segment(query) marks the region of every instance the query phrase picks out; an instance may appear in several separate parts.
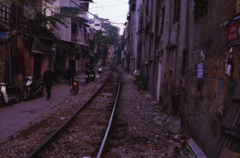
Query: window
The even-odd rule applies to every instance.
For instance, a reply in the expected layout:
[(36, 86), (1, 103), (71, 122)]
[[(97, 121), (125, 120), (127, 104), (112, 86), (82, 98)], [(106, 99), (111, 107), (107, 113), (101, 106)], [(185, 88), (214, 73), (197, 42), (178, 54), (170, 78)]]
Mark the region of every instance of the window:
[(7, 6), (2, 5), (1, 16), (0, 14), (1, 19), (0, 20), (3, 21), (7, 22), (9, 12), (8, 11)]
[(173, 23), (175, 23), (179, 21), (180, 5), (180, 0), (174, 0), (174, 12)]
[(132, 11), (134, 11), (136, 6), (136, 0), (130, 0), (131, 8)]
[(72, 34), (77, 34), (77, 24), (76, 23), (72, 23), (71, 28), (71, 30)]
[(100, 26), (100, 24), (95, 24), (95, 26)]
[(197, 19), (203, 16), (207, 13), (208, 7), (208, 0), (194, 0), (195, 5), (194, 8), (194, 19)]

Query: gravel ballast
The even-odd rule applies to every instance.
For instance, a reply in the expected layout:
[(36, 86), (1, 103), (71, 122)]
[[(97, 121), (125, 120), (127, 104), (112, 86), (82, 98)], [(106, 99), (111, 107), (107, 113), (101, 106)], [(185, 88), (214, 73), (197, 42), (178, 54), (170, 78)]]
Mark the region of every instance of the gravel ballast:
[[(112, 139), (112, 145), (110, 149), (108, 157), (124, 157), (128, 158), (147, 157), (169, 157), (167, 156), (176, 157), (192, 157), (186, 148), (183, 147), (187, 139), (180, 133), (173, 133), (166, 129), (165, 124), (168, 118), (170, 118), (151, 96), (145, 91), (139, 91), (134, 83), (133, 77), (125, 72), (123, 67), (118, 67), (122, 74), (122, 87), (116, 114), (122, 122), (125, 122), (126, 126), (115, 135), (116, 139)], [(57, 128), (83, 103), (88, 99), (91, 95), (101, 84), (109, 72), (109, 67), (104, 67), (104, 72), (99, 79), (95, 79), (95, 81), (88, 84), (81, 89), (80, 90), (78, 95), (74, 96), (66, 96), (63, 102), (59, 103), (59, 108), (56, 113), (36, 124), (31, 126), (28, 130), (20, 131), (4, 142), (0, 144), (0, 157), (19, 157), (17, 158), (25, 157), (37, 146), (51, 134)], [(79, 157), (77, 151), (71, 154), (67, 153), (60, 153), (61, 157)], [(56, 150), (56, 155), (59, 155), (58, 150)], [(68, 146), (71, 147), (71, 146), (68, 142)], [(85, 119), (91, 119), (90, 117)], [(83, 148), (78, 150), (84, 150)], [(90, 157), (87, 154), (86, 157)]]

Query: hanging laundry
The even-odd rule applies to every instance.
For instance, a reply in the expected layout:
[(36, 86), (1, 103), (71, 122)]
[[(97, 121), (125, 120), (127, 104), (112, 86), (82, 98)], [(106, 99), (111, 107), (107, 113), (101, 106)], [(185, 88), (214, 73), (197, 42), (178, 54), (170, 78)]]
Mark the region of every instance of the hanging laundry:
[(227, 76), (231, 76), (232, 62), (232, 54), (233, 56), (232, 52), (233, 53), (232, 49), (234, 48), (231, 47), (229, 52), (225, 61), (225, 75)]
[(204, 55), (203, 51), (202, 49), (201, 54), (200, 60), (203, 61), (205, 60), (205, 53)]
[(203, 63), (198, 63), (197, 72), (197, 78), (203, 78)]

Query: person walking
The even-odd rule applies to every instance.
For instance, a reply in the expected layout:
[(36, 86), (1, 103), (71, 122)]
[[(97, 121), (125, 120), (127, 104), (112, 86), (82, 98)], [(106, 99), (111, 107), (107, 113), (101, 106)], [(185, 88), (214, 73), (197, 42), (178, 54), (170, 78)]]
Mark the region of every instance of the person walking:
[(50, 70), (50, 66), (48, 64), (46, 67), (46, 70), (43, 75), (43, 79), (46, 87), (47, 96), (47, 100), (49, 100), (51, 96), (51, 90), (52, 84), (54, 77), (54, 73)]

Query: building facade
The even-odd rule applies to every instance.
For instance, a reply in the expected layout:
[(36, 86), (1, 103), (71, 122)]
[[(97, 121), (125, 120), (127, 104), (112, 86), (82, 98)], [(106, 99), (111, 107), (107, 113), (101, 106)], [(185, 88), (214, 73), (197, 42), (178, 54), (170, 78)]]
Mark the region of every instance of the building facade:
[[(66, 21), (66, 23), (64, 24), (58, 24), (59, 29), (54, 30), (55, 36), (55, 37), (65, 42), (67, 42), (63, 48), (65, 52), (66, 57), (66, 61), (65, 63), (66, 67), (72, 66), (75, 67), (76, 71), (81, 71), (86, 68), (85, 67), (85, 62), (89, 61), (90, 56), (88, 51), (85, 51), (91, 49), (89, 48), (90, 44), (89, 43), (92, 38), (90, 38), (91, 32), (90, 28), (89, 27), (86, 23), (89, 21), (88, 14), (89, 5), (89, 1), (85, 1), (73, 0), (69, 1), (61, 0), (55, 0), (57, 1), (53, 1), (52, 5), (54, 6), (54, 13), (58, 15)], [(60, 47), (63, 45), (61, 43), (57, 45)]]
[[(239, 148), (234, 147), (233, 142), (229, 140), (221, 148), (215, 156), (213, 147), (219, 138), (222, 128), (219, 124), (223, 123), (228, 111), (231, 107), (233, 94), (240, 78), (239, 49), (238, 21), (239, 13), (236, 13), (238, 0), (223, 1), (209, 0), (200, 1), (182, 0), (143, 0), (139, 1), (129, 0), (129, 12), (127, 29), (129, 33), (126, 32), (126, 44), (125, 48), (127, 48), (127, 41), (131, 47), (127, 50), (131, 55), (131, 72), (140, 68), (141, 76), (144, 77), (147, 89), (164, 108), (167, 113), (180, 117), (182, 122), (182, 129), (187, 136), (193, 138), (209, 158), (219, 156), (225, 147), (239, 153)], [(237, 119), (231, 128), (239, 127), (240, 120)], [(239, 119), (239, 115), (234, 116)]]
[[(90, 44), (92, 39), (91, 32), (89, 25), (85, 24), (88, 20), (88, 7), (91, 0), (80, 1), (76, 0), (75, 1), (71, 0), (63, 1), (59, 0), (41, 1), (33, 1), (29, 2), (21, 1), (21, 3), (15, 3), (15, 1), (8, 1), (0, 0), (0, 76), (0, 80), (12, 84), (18, 84), (22, 87), (23, 78), (30, 75), (36, 78), (41, 78), (48, 64), (53, 72), (57, 62), (65, 63), (65, 65), (60, 65), (63, 73), (64, 73), (66, 68), (70, 65), (75, 66), (76, 70), (80, 71), (84, 69), (84, 61), (90, 59), (89, 54)], [(49, 22), (52, 17), (53, 22), (57, 18), (63, 22), (56, 24), (58, 27), (53, 27), (54, 24)], [(39, 17), (45, 17), (44, 21)], [(70, 16), (74, 14), (77, 16)], [(62, 62), (63, 59), (66, 62)]]

